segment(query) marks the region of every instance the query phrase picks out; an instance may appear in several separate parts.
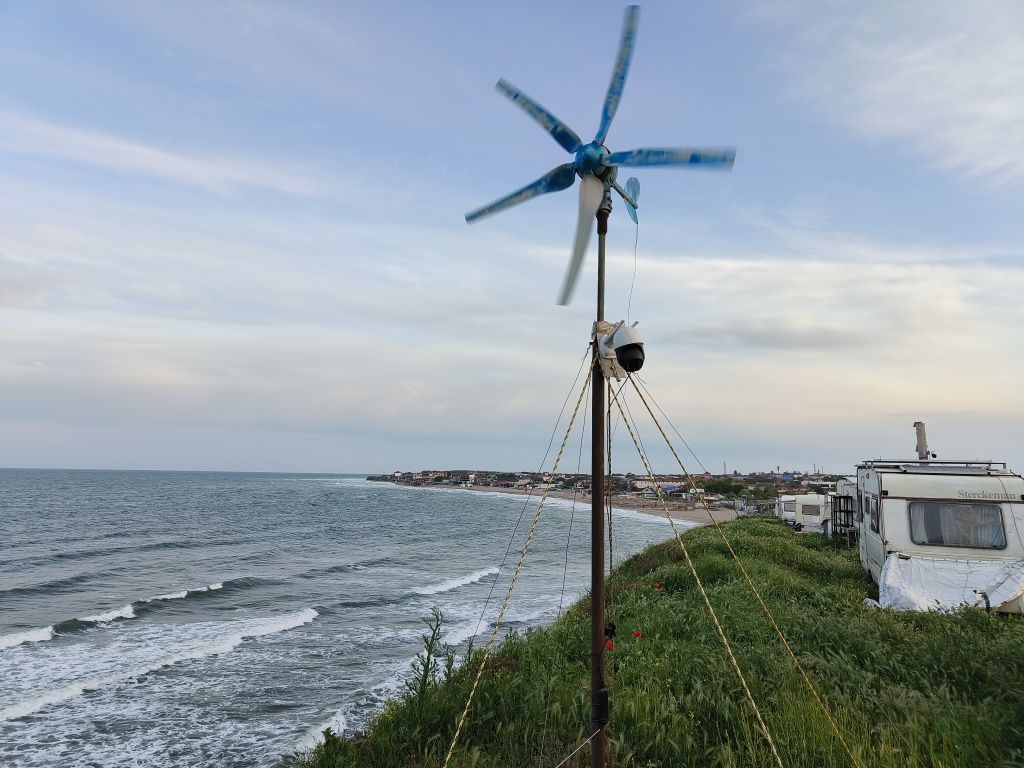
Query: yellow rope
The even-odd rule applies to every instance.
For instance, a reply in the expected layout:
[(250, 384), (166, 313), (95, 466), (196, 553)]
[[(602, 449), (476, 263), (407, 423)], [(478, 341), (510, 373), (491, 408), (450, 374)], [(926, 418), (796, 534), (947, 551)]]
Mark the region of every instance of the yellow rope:
[(699, 590), (711, 617), (716, 630), (726, 650), (728, 657), (741, 684), (750, 705), (770, 747), (772, 753), (779, 768), (785, 768), (770, 731), (752, 694), (715, 610), (712, 605), (689, 552), (671, 516), (648, 459), (639, 442), (616, 394), (613, 397), (623, 420), (652, 482), (659, 501), (672, 528), (673, 533), (683, 552), (687, 563), (694, 577)]
[[(855, 756), (839, 728), (830, 709), (814, 685), (810, 677), (797, 657), (793, 649), (751, 578), (738, 555), (733, 548), (722, 527), (711, 512), (704, 497), (698, 494), (705, 511), (720, 535), (765, 614), (779, 636), (786, 650), (827, 719), (853, 764), (859, 768), (862, 764)], [(696, 492), (696, 485), (644, 396), (632, 376), (628, 375), (630, 381), (672, 453), (691, 486)]]
[[(493, 630), (483, 652), (483, 656), (468, 698), (449, 747), (442, 768), (447, 768), (453, 753), (490, 655), (504, 616), (523, 566), (531, 543), (537, 528), (544, 505), (550, 493), (550, 484), (545, 489), (540, 501), (504, 599), (494, 624)], [(581, 404), (588, 389), (593, 373), (592, 366), (580, 393), (552, 469), (552, 474), (556, 473), (560, 463)]]

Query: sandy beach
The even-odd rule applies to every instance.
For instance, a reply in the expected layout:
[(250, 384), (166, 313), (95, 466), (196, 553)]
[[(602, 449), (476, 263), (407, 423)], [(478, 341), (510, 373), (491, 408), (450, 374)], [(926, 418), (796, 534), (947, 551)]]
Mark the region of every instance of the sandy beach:
[[(611, 505), (616, 508), (627, 509), (641, 513), (664, 517), (665, 512), (659, 500), (644, 499), (633, 496), (616, 495), (610, 497)], [(708, 515), (704, 508), (677, 501), (667, 501), (669, 513), (673, 519), (699, 523), (709, 523)], [(503, 487), (483, 486), (457, 486), (464, 490), (525, 496), (531, 495), (539, 499), (544, 491), (536, 489), (529, 491)], [(711, 508), (711, 512), (717, 522), (723, 522), (736, 519), (735, 510)], [(574, 494), (566, 491), (551, 491), (548, 497), (574, 501)], [(590, 495), (576, 494), (575, 501), (590, 505)]]

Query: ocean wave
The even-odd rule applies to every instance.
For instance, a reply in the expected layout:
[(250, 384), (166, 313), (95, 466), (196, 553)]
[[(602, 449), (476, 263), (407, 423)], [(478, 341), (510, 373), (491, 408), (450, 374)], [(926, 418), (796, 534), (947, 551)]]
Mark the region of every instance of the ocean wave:
[(203, 587), (188, 589), (166, 594), (158, 595), (141, 602), (144, 603), (151, 603), (181, 599), (198, 596), (209, 592), (223, 589), (224, 584), (221, 582), (216, 582)]
[(452, 627), (442, 638), (442, 642), (450, 646), (458, 646), (472, 638), (481, 634), (492, 626), (489, 622), (481, 622), (479, 618), (471, 621), (463, 622)]
[(211, 639), (173, 654), (112, 674), (77, 680), (61, 688), (43, 693), (0, 710), (0, 721), (15, 720), (37, 712), (46, 707), (68, 701), (88, 691), (96, 690), (128, 680), (137, 678), (186, 661), (193, 661), (230, 652), (245, 640), (278, 633), (312, 622), (319, 614), (315, 609), (306, 608), (299, 611), (274, 617), (232, 623), (246, 625), (229, 633), (223, 637)]
[[(192, 545), (179, 539), (169, 541), (149, 542), (138, 544), (127, 544), (94, 548), (74, 549), (49, 553), (42, 557), (37, 554), (26, 555), (9, 560), (8, 563), (32, 562), (51, 563), (103, 557), (126, 554), (133, 552), (166, 549), (176, 549)], [(90, 543), (92, 539), (81, 539), (73, 543)], [(123, 536), (124, 532), (119, 532), (116, 536)]]
[(379, 558), (373, 558), (330, 566), (317, 571), (311, 573), (342, 573), (354, 570), (363, 570), (392, 562), (392, 558), (384, 557)]
[(220, 581), (201, 587), (182, 590), (175, 592), (157, 595), (146, 599), (136, 601), (120, 608), (98, 614), (82, 617), (65, 623), (67, 629), (73, 628), (75, 622), (80, 622), (84, 624), (103, 624), (112, 622), (118, 619), (127, 619), (136, 618), (136, 612), (152, 607), (159, 603), (175, 600), (201, 596), (210, 592), (223, 589), (224, 584)]
[(140, 600), (108, 611), (65, 620), (51, 626), (29, 630), (24, 632), (0, 636), (0, 651), (30, 642), (42, 642), (53, 639), (57, 635), (64, 634), (100, 625), (110, 624), (120, 619), (126, 620), (137, 618), (137, 611), (142, 611), (161, 602), (199, 596), (209, 592), (222, 589), (224, 583), (216, 582), (203, 587), (158, 595), (144, 600)]
[(414, 593), (422, 595), (430, 595), (444, 593), (479, 581), (490, 575), (497, 574), (500, 570), (494, 566), (489, 568), (478, 570), (460, 577), (451, 579), (423, 587), (412, 589)]
[(0, 590), (0, 594), (6, 597), (16, 597), (41, 593), (62, 592), (69, 591), (77, 587), (83, 582), (88, 580), (98, 574), (77, 574), (75, 575), (35, 584), (21, 586)]
[(51, 639), (54, 635), (54, 626), (43, 627), (15, 633), (0, 636), (0, 650), (3, 650), (27, 643), (42, 642)]
[(120, 618), (129, 619), (135, 617), (134, 608), (134, 604), (129, 604), (119, 608), (98, 614), (81, 617), (78, 620), (84, 623), (92, 623), (96, 624), (112, 622)]
[(315, 726), (311, 727), (299, 741), (295, 744), (294, 749), (298, 751), (312, 750), (322, 739), (323, 731), (329, 728), (336, 734), (340, 735), (344, 733), (348, 724), (348, 715), (352, 705), (348, 704), (335, 712), (327, 719)]

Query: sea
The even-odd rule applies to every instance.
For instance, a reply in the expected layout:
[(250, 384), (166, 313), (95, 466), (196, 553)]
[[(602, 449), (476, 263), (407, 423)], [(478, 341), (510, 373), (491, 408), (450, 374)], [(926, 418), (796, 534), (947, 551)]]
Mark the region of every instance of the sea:
[[(389, 697), (401, 694), (433, 608), (443, 612), (443, 640), (463, 653), (470, 639), (488, 637), (538, 501), (520, 496), (455, 488), (414, 488), (349, 475), (0, 469), (0, 766), (26, 768), (60, 766), (215, 766), (222, 768), (280, 765), (283, 758), (313, 745), (325, 727), (344, 733), (358, 732)], [(563, 500), (548, 500), (504, 625), (519, 632), (554, 621), (589, 585), (589, 507)], [(672, 532), (663, 518), (623, 510), (613, 513), (613, 558), (616, 563)]]

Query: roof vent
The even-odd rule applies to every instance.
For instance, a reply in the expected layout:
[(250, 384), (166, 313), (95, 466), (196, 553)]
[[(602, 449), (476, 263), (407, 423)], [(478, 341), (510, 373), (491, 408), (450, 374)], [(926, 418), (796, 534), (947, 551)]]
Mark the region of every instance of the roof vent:
[(925, 423), (917, 420), (913, 425), (916, 431), (916, 449), (919, 461), (925, 461), (931, 458), (936, 458), (936, 454), (930, 453), (927, 444)]

